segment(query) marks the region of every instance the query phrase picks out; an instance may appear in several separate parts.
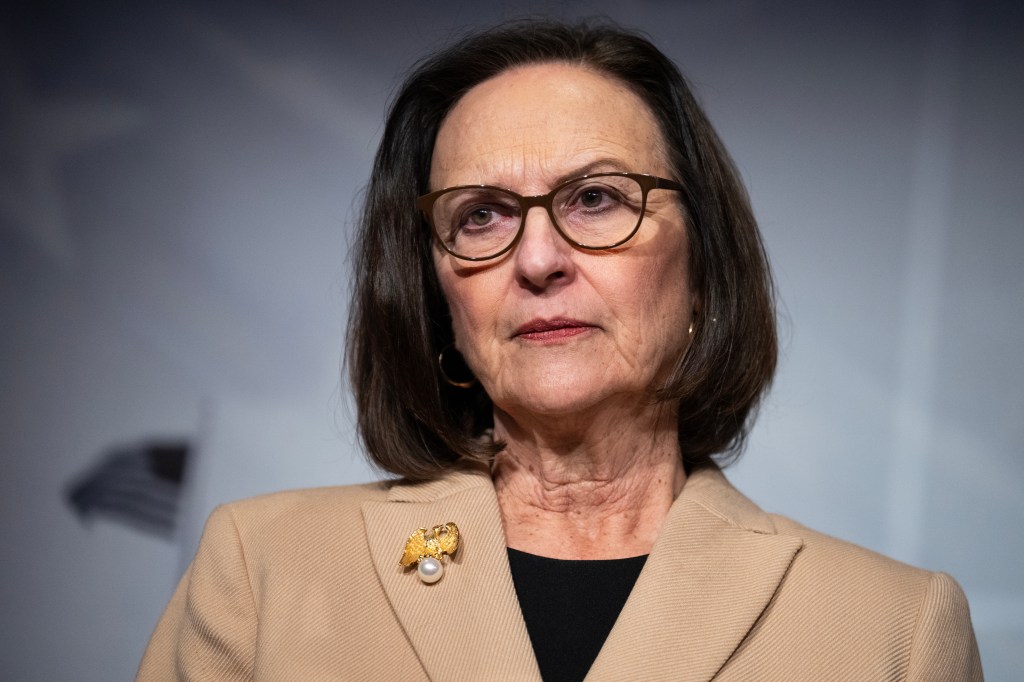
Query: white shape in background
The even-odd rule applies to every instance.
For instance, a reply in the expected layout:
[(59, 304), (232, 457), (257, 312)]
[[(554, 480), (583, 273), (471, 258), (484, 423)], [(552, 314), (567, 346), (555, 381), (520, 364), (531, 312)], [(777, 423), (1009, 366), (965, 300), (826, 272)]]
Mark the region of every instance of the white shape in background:
[(287, 400), (238, 394), (225, 394), (204, 404), (200, 433), (185, 474), (185, 487), (179, 522), (182, 571), (194, 556), (206, 518), (215, 507), (224, 502), (288, 489), (355, 484), (380, 479), (382, 474), (360, 455), (354, 435), (338, 433), (335, 406), (316, 400)]
[[(347, 143), (365, 142), (365, 131), (380, 131), (383, 119), (377, 102), (361, 102), (370, 106), (360, 106), (361, 98), (339, 90), (339, 74), (326, 73), (323, 69), (315, 67), (310, 54), (311, 44), (303, 42), (304, 51), (290, 53), (286, 56), (270, 56), (270, 50), (259, 51), (215, 24), (212, 19), (190, 13), (187, 24), (189, 32), (263, 95), (301, 120), (315, 124), (336, 139)], [(387, 81), (389, 74), (377, 74), (368, 69), (365, 74), (368, 81), (374, 84), (370, 89), (379, 88), (379, 83)]]
[(61, 174), (66, 162), (76, 154), (104, 140), (139, 129), (146, 120), (139, 109), (109, 102), (105, 99), (87, 100), (39, 99), (29, 91), (18, 69), (18, 60), (6, 48), (0, 58), (0, 91), (5, 94), (0, 100), (0, 154), (0, 216), (5, 224), (27, 236), (60, 270), (67, 271), (77, 266), (78, 255), (65, 213), (61, 187)]
[(888, 535), (885, 553), (912, 564), (920, 563), (925, 524), (930, 450), (935, 430), (933, 397), (938, 339), (944, 325), (940, 318), (943, 265), (948, 240), (955, 134), (955, 105), (960, 41), (958, 32), (960, 8), (954, 0), (945, 0), (932, 5), (921, 80), (920, 104), (908, 206), (908, 258), (903, 299), (899, 357), (899, 379), (893, 415), (893, 447), (888, 485)]

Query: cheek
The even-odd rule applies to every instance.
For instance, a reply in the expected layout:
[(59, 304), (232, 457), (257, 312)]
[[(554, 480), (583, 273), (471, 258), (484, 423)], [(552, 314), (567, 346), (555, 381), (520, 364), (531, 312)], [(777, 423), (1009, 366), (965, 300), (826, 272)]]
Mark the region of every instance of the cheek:
[(628, 331), (638, 350), (645, 349), (647, 353), (661, 353), (668, 349), (675, 350), (680, 341), (679, 330), (686, 316), (686, 298), (685, 277), (678, 267), (660, 268), (653, 265), (629, 281), (630, 287), (623, 291), (618, 305), (626, 310), (631, 319), (628, 324)]
[(487, 286), (486, 281), (482, 281), (480, 276), (461, 277), (450, 270), (439, 274), (442, 290), (447, 300), (452, 322), (452, 328), (456, 345), (469, 361), (480, 352), (481, 348), (494, 339), (499, 310), (503, 299), (497, 287)]
[[(682, 351), (688, 340), (687, 329), (691, 315), (692, 301), (688, 279), (688, 271), (685, 259), (685, 245), (677, 244), (638, 264), (629, 278), (629, 286), (622, 289), (623, 301), (631, 311), (630, 332), (637, 349), (646, 355), (657, 355), (664, 361), (669, 361)], [(644, 361), (653, 361), (652, 357), (644, 357)]]
[(468, 354), (470, 348), (475, 345), (474, 340), (478, 335), (476, 330), (480, 325), (480, 316), (476, 313), (477, 307), (472, 300), (467, 300), (466, 296), (458, 292), (448, 293), (449, 308), (451, 316), (454, 341), (458, 349), (464, 354)]

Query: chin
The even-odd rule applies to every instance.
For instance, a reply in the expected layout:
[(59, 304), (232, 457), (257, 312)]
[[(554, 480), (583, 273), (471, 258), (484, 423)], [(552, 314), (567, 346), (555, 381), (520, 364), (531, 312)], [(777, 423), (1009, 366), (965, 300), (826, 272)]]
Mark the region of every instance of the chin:
[(616, 396), (635, 393), (639, 396), (644, 392), (640, 386), (623, 386), (609, 382), (605, 375), (587, 377), (577, 369), (575, 372), (554, 372), (522, 373), (514, 384), (510, 382), (504, 391), (499, 392), (497, 399), (491, 398), (495, 405), (517, 418), (542, 417), (570, 417), (585, 414), (608, 403)]

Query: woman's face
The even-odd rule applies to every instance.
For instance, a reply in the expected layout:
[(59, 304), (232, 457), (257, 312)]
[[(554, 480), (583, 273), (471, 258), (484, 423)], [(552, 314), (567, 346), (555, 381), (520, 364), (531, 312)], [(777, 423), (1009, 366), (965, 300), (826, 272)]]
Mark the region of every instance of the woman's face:
[[(435, 246), (434, 264), (451, 311), (456, 345), (497, 407), (514, 416), (578, 414), (617, 403), (632, 409), (663, 382), (688, 341), (688, 328), (696, 299), (689, 287), (687, 264), (688, 244), (684, 215), (676, 191), (651, 190), (640, 229), (631, 240), (609, 252), (576, 249), (559, 236), (543, 208), (528, 211), (522, 238), (512, 251), (496, 259), (479, 263), (462, 261)], [(648, 107), (626, 87), (611, 78), (575, 65), (552, 63), (511, 69), (471, 89), (448, 114), (438, 133), (431, 166), (430, 190), (465, 184), (485, 184), (508, 188), (524, 196), (544, 194), (564, 180), (601, 171), (626, 171), (671, 177), (661, 133)]]

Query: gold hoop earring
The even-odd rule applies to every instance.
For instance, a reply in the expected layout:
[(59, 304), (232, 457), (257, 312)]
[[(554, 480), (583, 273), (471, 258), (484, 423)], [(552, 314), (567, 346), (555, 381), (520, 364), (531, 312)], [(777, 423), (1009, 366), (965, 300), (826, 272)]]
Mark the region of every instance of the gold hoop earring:
[[(440, 375), (445, 382), (454, 387), (466, 389), (474, 385), (477, 381), (476, 377), (472, 376), (472, 372), (468, 367), (465, 360), (455, 347), (453, 343), (448, 343), (438, 355), (438, 366)], [(469, 374), (470, 378), (467, 380), (456, 380), (451, 378), (445, 369), (445, 355), (449, 349), (455, 349), (458, 359), (452, 361), (461, 366), (461, 371)]]

